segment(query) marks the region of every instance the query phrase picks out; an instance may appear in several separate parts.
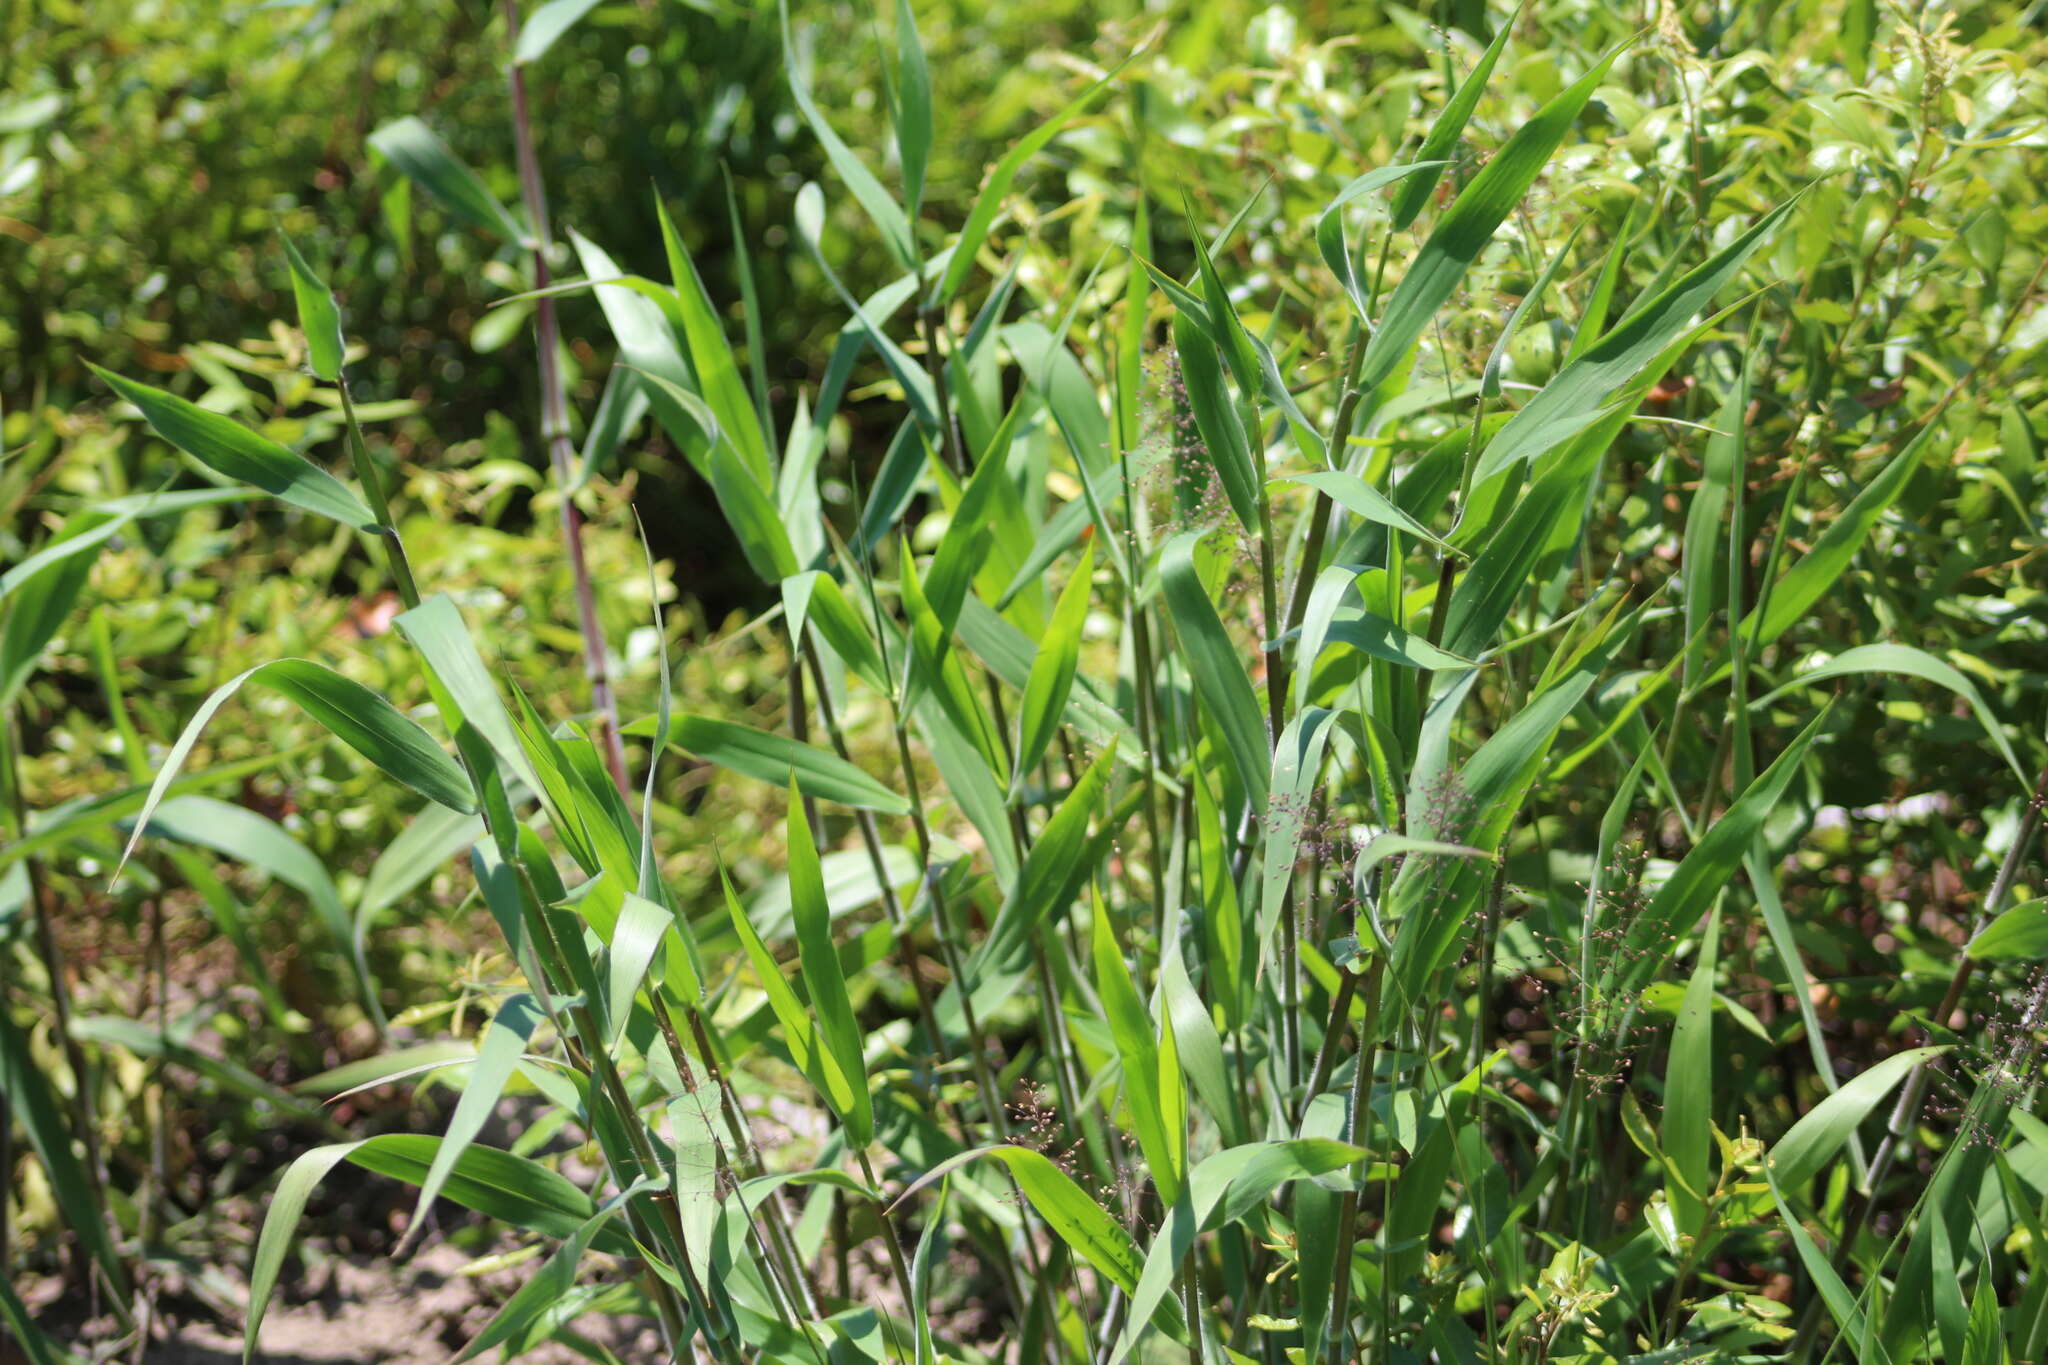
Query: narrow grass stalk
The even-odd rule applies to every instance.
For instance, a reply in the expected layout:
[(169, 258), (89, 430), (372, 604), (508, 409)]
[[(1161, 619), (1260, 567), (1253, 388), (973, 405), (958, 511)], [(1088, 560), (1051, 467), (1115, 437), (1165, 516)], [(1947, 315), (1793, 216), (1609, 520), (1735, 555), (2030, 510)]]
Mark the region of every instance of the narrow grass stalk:
[[(551, 233), (546, 196), (533, 134), (524, 64), (516, 61), (509, 66), (513, 129), (522, 198), (534, 237), (532, 257), (535, 290), (541, 291), (534, 306), (543, 437), (561, 504), (562, 537), (573, 580), (598, 744), (609, 773), (624, 798), (631, 796), (607, 654), (585, 553), (582, 514), (572, 494), (573, 457), (565, 388), (559, 365), (560, 335), (554, 299), (545, 292), (552, 283), (548, 255)], [(504, 0), (509, 43), (516, 47), (520, 26), (519, 0)]]
[[(72, 1078), (71, 1116), (90, 1180), (89, 1196), (96, 1218), (116, 1236), (120, 1228), (112, 1221), (103, 1192), (107, 1189), (107, 1168), (100, 1138), (100, 1118), (94, 1096), (97, 1080), (72, 1029), (75, 1011), (62, 950), (57, 938), (53, 914), (54, 902), (45, 885), (36, 857), (22, 859), (27, 898), (34, 926), (35, 950), (48, 982), (53, 1027)], [(17, 839), (30, 831), (20, 763), (21, 733), (18, 711), (9, 705), (4, 718), (4, 768), (10, 812)], [(102, 1289), (123, 1330), (133, 1329), (130, 1306), (116, 1284), (106, 1283), (99, 1262), (81, 1248), (77, 1251), (91, 1297), (97, 1309)]]
[(392, 517), (382, 479), (368, 450), (353, 402), (349, 384), (344, 376), (337, 383), (343, 411), (353, 466), (367, 502), (377, 521), (385, 557), (401, 600), (408, 609), (420, 605), (420, 598), (407, 554)]

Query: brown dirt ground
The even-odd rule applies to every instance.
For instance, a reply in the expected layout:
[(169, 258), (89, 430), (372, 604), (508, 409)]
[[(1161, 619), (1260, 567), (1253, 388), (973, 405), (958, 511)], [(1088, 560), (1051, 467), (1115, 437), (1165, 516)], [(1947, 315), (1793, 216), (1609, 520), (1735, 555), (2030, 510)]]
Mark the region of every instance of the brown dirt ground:
[[(402, 1266), (371, 1259), (332, 1259), (297, 1283), (288, 1273), (262, 1324), (257, 1359), (272, 1365), (447, 1365), (534, 1268), (533, 1262), (475, 1277), (459, 1273), (473, 1258), (446, 1243), (426, 1247)], [(160, 1285), (158, 1327), (141, 1359), (149, 1365), (239, 1365), (242, 1349), (240, 1322), (204, 1300), (218, 1298), (218, 1286), (204, 1298), (173, 1278)], [(107, 1346), (107, 1320), (84, 1320), (56, 1280), (46, 1280), (23, 1286), (32, 1312), (67, 1344), (85, 1354)], [(650, 1324), (591, 1314), (574, 1329), (629, 1359), (657, 1359), (660, 1345)], [(536, 1365), (566, 1365), (588, 1359), (565, 1346), (549, 1342), (519, 1357)], [(0, 1365), (11, 1365), (10, 1345), (0, 1340)], [(235, 1284), (236, 1300), (246, 1301), (246, 1288)], [(492, 1351), (480, 1358), (489, 1365), (500, 1358)]]

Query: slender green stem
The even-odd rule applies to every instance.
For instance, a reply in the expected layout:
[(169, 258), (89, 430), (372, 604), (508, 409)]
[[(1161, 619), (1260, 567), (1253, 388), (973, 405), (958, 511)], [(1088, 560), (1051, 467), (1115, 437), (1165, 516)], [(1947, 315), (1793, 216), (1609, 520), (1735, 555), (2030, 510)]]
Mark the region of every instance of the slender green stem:
[[(99, 1133), (99, 1116), (94, 1097), (97, 1080), (72, 1029), (74, 1010), (64, 957), (54, 925), (54, 901), (43, 883), (38, 860), (30, 855), (21, 859), (35, 932), (36, 951), (49, 984), (52, 1024), (73, 1081), (70, 1099), (73, 1127), (83, 1150), (91, 1187), (88, 1192), (96, 1217), (117, 1236), (119, 1229), (110, 1222), (102, 1192), (109, 1187)], [(0, 732), (5, 748), (4, 772), (15, 837), (24, 838), (30, 829), (20, 764), (21, 732), (17, 710), (10, 705), (5, 712), (5, 730)], [(123, 1285), (108, 1283), (108, 1299), (124, 1329), (133, 1326)], [(80, 1254), (94, 1298), (103, 1270), (97, 1260)]]
[(924, 365), (933, 389), (937, 420), (940, 427), (941, 445), (949, 466), (958, 476), (965, 477), (970, 471), (962, 439), (953, 415), (949, 386), (946, 380), (938, 339), (943, 329), (937, 309), (926, 306), (919, 309), (918, 318), (924, 341)]
[[(1366, 1003), (1366, 1014), (1358, 1034), (1358, 1050), (1346, 1136), (1355, 1146), (1368, 1147), (1370, 1135), (1372, 1078), (1375, 1070), (1385, 957), (1375, 953), (1361, 987)], [(1330, 1310), (1325, 1330), (1329, 1334), (1328, 1355), (1330, 1365), (1343, 1365), (1349, 1313), (1351, 1236), (1358, 1215), (1359, 1195), (1371, 1159), (1369, 1155), (1360, 1158), (1354, 1179), (1341, 1197), (1337, 1231), (1338, 1265), (1333, 1268)]]
[(391, 515), (381, 477), (368, 450), (353, 403), (349, 384), (344, 376), (338, 383), (353, 465), (359, 482), (377, 523), (386, 558), (401, 600), (408, 609), (419, 606), (421, 600), (404, 546)]
[[(877, 1218), (905, 1313), (912, 1313), (918, 1297), (888, 1208), (884, 1205), (877, 1210)], [(863, 1176), (871, 1190), (880, 1196), (881, 1184), (864, 1149), (856, 1149), (855, 1154)], [(888, 1326), (888, 1317), (885, 1312), (882, 1316), (889, 1341), (900, 1357), (904, 1359), (901, 1345), (892, 1327)]]

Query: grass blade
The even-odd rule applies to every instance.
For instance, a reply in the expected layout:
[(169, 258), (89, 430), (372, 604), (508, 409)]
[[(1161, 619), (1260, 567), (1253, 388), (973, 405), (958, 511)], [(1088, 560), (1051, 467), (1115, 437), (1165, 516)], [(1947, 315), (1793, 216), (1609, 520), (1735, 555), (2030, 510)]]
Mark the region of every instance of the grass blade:
[(1561, 142), (1622, 48), (1617, 47), (1604, 56), (1582, 77), (1548, 103), (1503, 145), (1454, 201), (1392, 294), (1363, 356), (1358, 387), (1370, 393), (1391, 376), (1503, 220), (1518, 203)]
[(312, 270), (288, 235), (280, 227), (278, 235), (286, 253), (301, 330), (306, 338), (310, 368), (318, 378), (332, 383), (339, 379), (345, 350), (339, 311), (334, 298), (326, 283)]
[(600, 0), (547, 0), (531, 12), (520, 26), (513, 57), (514, 65), (530, 64), (537, 61), (570, 29), (595, 7)]
[(295, 453), (223, 415), (208, 411), (172, 394), (131, 381), (87, 361), (88, 368), (139, 409), (159, 436), (216, 472), (271, 493), (286, 502), (362, 531), (374, 530), (377, 522), (368, 507), (340, 481)]
[(215, 689), (187, 724), (160, 766), (120, 862), (124, 865), (212, 717), (245, 684), (257, 681), (284, 695), (334, 735), (390, 776), (446, 808), (467, 815), (475, 810), (470, 784), (460, 767), (427, 733), (374, 691), (318, 663), (288, 658), (256, 666)]
[(1161, 552), (1159, 573), (1163, 595), (1185, 651), (1197, 691), (1224, 738), (1254, 811), (1264, 810), (1271, 757), (1257, 697), (1195, 566), (1194, 554), (1203, 534), (1185, 531), (1171, 539)]
[(816, 1019), (822, 1047), (836, 1059), (838, 1072), (850, 1094), (828, 1095), (846, 1126), (853, 1145), (865, 1148), (873, 1139), (873, 1117), (863, 1055), (863, 1038), (854, 1016), (831, 933), (831, 917), (817, 851), (796, 783), (789, 781), (787, 833), (790, 886), (794, 924), (805, 983)]
[[(779, 785), (793, 779), (806, 795), (852, 807), (899, 815), (909, 812), (908, 802), (874, 778), (834, 754), (778, 734), (755, 730), (738, 724), (685, 714), (674, 716), (670, 744), (744, 776)], [(628, 735), (652, 735), (656, 718), (648, 717), (624, 727)]]
[(459, 1159), (481, 1131), (501, 1097), (506, 1084), (544, 1014), (532, 996), (523, 992), (507, 997), (494, 1016), (477, 1053), (444, 1136), (422, 1182), (407, 1240), (412, 1240), (425, 1228), (427, 1215)]
[(1027, 678), (1020, 710), (1018, 750), (1013, 773), (1013, 786), (1038, 764), (1065, 714), (1077, 666), (1082, 628), (1086, 619), (1092, 589), (1093, 541), (1083, 548), (1081, 560), (1059, 598)]
[(1086, 110), (1120, 73), (1132, 58), (1126, 59), (1009, 150), (989, 173), (964, 223), (945, 270), (932, 292), (932, 303), (942, 305), (951, 300), (974, 267), (978, 253), (994, 223), (1002, 202), (1023, 165), (1040, 151), (1066, 124)]
[(1520, 15), (1522, 5), (1518, 4), (1513, 14), (1499, 24), (1498, 31), (1476, 64), (1446, 102), (1415, 156), (1416, 162), (1434, 165), (1427, 174), (1404, 183), (1390, 210), (1393, 230), (1403, 231), (1413, 223), (1439, 181), (1442, 168), (1458, 144), (1484, 90), (1499, 57)]
[(933, 140), (933, 104), (931, 82), (925, 53), (909, 0), (896, 0), (897, 51), (896, 138), (905, 186), (905, 197), (910, 218), (915, 221), (922, 201), (926, 170)]
[(1474, 482), (1484, 482), (1518, 462), (1535, 460), (1597, 422), (1615, 398), (1644, 378), (1646, 373), (1690, 327), (1696, 315), (1703, 310), (1800, 202), (1796, 196), (1768, 212), (1726, 248), (1632, 312), (1582, 354), (1569, 361), (1491, 440), (1475, 471)]
[(368, 138), (369, 145), (411, 181), (420, 185), (455, 216), (472, 226), (496, 233), (513, 244), (531, 247), (530, 235), (483, 183), (476, 173), (456, 156), (448, 144), (417, 117), (406, 116), (375, 130)]
[(780, 4), (785, 73), (799, 112), (816, 136), (832, 166), (881, 233), (883, 243), (900, 268), (916, 272), (919, 254), (910, 222), (901, 207), (850, 147), (843, 141), (815, 105), (811, 90), (807, 62), (801, 58), (791, 29), (787, 1)]

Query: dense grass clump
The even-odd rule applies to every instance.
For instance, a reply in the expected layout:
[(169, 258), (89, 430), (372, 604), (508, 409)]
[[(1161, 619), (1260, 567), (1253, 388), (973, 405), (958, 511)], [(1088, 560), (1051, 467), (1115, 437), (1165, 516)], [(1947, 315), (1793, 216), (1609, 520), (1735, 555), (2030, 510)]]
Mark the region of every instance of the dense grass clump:
[[(462, 1352), (622, 1358), (618, 1321), (659, 1359), (1122, 1362), (2037, 1361), (2048, 1350), (2048, 1130), (2034, 1114), (2048, 997), (2040, 682), (2041, 41), (2001, 7), (1912, 15), (1854, 1), (1709, 13), (1663, 6), (1637, 31), (1578, 0), (1361, 11), (1338, 39), (1269, 9), (1231, 51), (1204, 22), (1106, 29), (1039, 73), (1030, 117), (972, 185), (939, 184), (970, 112), (927, 51), (923, 24), (961, 41), (974, 16), (897, 1), (856, 40), (796, 12), (732, 20), (778, 38), (821, 181), (732, 183), (733, 257), (701, 270), (690, 230), (652, 193), (659, 257), (551, 216), (542, 116), (553, 43), (611, 8), (553, 0), (497, 34), (512, 53), (500, 182), (418, 117), (366, 138), (401, 187), (517, 286), (500, 303), (532, 320), (531, 408), (438, 463), (377, 432), (389, 411), (315, 250), (275, 245), (295, 323), (191, 396), (92, 367), (116, 401), (104, 423), (35, 413), (1, 476), (31, 535), (0, 583), (12, 842), (0, 853), (0, 1098), (22, 1149), (1, 1252), (66, 1276), (72, 1311), (0, 1313), (30, 1360), (148, 1353), (193, 1266), (226, 1257), (256, 1355), (304, 1223), (403, 1262), (443, 1240), (520, 1283), (465, 1328)], [(760, 609), (717, 627), (632, 507), (697, 502)], [(103, 907), (134, 926), (136, 963), (79, 960)], [(336, 1228), (324, 1201), (412, 1187), (377, 1226)], [(823, 337), (801, 383), (770, 353), (793, 333)], [(205, 632), (163, 623), (151, 592), (204, 602)], [(828, 321), (769, 317), (763, 298), (836, 300)], [(749, 241), (739, 205), (772, 193), (776, 240)], [(121, 490), (80, 487), (60, 452), (88, 450)]]

